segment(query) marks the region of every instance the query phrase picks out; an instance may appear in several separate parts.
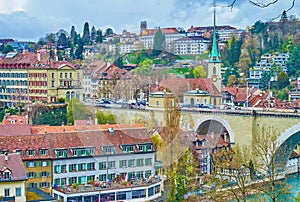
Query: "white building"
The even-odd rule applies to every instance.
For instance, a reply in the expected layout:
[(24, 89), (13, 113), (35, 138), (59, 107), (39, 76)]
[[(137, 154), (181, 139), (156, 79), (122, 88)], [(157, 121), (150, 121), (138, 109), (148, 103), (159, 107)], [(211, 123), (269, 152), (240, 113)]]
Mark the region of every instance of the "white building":
[(209, 40), (199, 36), (191, 36), (189, 37), (184, 37), (173, 41), (174, 47), (174, 54), (179, 55), (194, 55), (203, 54), (208, 48)]

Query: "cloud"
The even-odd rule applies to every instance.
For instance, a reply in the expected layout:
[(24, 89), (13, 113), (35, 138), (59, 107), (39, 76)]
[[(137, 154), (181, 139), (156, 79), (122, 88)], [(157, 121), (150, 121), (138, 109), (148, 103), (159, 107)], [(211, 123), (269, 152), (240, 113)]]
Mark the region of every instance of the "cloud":
[[(37, 39), (51, 32), (55, 33), (60, 29), (64, 29), (69, 32), (73, 24), (75, 26), (77, 33), (82, 34), (84, 22), (89, 22), (90, 28), (94, 25), (96, 29), (102, 28), (105, 31), (108, 26), (118, 33), (125, 29), (132, 32), (138, 32), (141, 20), (146, 20), (149, 28), (158, 26), (163, 27), (182, 27), (186, 29), (192, 25), (197, 26), (211, 26), (213, 23), (213, 1), (201, 0), (163, 0), (112, 0), (108, 1), (86, 0), (42, 0), (9, 0), (0, 0), (0, 25), (1, 27), (0, 38), (31, 39)], [(289, 8), (292, 0), (280, 1), (276, 4), (264, 9), (259, 8), (252, 5), (247, 1), (237, 1), (233, 8), (225, 7), (233, 1), (231, 0), (217, 0), (217, 25), (229, 25), (244, 29), (248, 25), (252, 25), (259, 20), (265, 21), (275, 17), (280, 14), (283, 10)], [(299, 6), (297, 1), (294, 9), (287, 14), (295, 14)]]

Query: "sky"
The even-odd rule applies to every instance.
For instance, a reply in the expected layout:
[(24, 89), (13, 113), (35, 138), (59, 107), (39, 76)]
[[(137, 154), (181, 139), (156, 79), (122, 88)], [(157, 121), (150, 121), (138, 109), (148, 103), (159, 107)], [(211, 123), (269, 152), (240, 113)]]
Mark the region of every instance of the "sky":
[[(96, 29), (100, 29), (104, 30), (109, 27), (113, 29), (115, 33), (120, 33), (125, 29), (128, 31), (138, 33), (141, 21), (146, 21), (148, 28), (161, 27), (180, 27), (186, 29), (192, 26), (209, 26), (213, 25), (213, 0), (110, 0), (108, 1), (102, 0), (5, 0), (0, 0), (0, 38), (10, 38), (21, 41), (24, 40), (35, 41), (49, 33), (56, 33), (58, 30), (63, 29), (70, 33), (71, 26), (75, 26), (77, 33), (82, 34), (84, 23), (88, 21), (90, 28), (94, 25)], [(249, 26), (260, 20), (264, 22), (276, 17), (291, 6), (292, 0), (279, 0), (277, 3), (266, 8), (261, 8), (251, 5), (247, 0), (236, 0), (236, 3), (232, 9), (226, 6), (235, 0), (216, 0), (217, 21), (217, 25), (230, 25), (240, 29), (244, 29)], [(300, 0), (296, 0), (294, 8), (287, 15), (300, 15), (295, 11), (300, 11)], [(266, 3), (274, 0), (258, 0)]]

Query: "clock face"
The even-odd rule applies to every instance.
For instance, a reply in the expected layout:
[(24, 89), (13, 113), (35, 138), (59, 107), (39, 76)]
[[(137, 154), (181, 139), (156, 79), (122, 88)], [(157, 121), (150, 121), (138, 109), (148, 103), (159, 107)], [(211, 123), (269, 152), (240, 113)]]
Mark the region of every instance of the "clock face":
[(217, 81), (217, 77), (213, 77), (212, 79), (214, 83), (215, 82)]

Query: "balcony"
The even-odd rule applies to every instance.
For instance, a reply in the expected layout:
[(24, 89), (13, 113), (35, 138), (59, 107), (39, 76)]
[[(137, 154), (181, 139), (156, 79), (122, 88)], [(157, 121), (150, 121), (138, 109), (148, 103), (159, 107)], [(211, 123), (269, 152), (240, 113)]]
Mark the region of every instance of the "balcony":
[(82, 89), (82, 86), (78, 85), (75, 85), (71, 86), (58, 86), (58, 89)]

